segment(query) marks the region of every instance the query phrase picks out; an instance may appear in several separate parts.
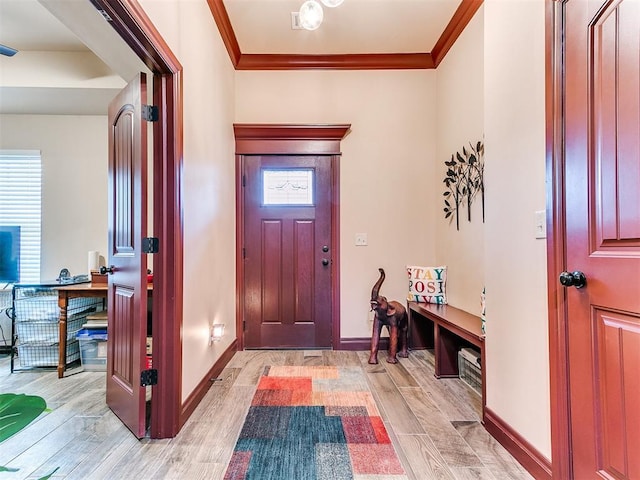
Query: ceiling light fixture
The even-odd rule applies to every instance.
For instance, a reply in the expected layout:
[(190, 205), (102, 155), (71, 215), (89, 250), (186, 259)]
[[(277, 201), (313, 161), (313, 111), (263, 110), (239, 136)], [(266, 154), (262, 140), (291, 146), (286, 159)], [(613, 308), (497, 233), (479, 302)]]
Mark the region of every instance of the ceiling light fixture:
[(336, 7), (340, 5), (345, 1), (343, 0), (321, 0), (322, 3), (326, 6), (330, 8), (332, 8)]
[[(321, 24), (324, 17), (324, 13), (321, 4), (316, 0), (307, 0), (302, 5), (299, 11), (299, 21), (301, 27), (307, 30), (316, 30)], [(338, 6), (344, 2), (344, 0), (320, 0), (326, 7), (333, 8)]]
[(321, 5), (315, 0), (308, 0), (301, 5), (299, 12), (299, 16), (300, 24), (304, 29), (312, 31), (317, 29), (323, 21), (323, 10)]

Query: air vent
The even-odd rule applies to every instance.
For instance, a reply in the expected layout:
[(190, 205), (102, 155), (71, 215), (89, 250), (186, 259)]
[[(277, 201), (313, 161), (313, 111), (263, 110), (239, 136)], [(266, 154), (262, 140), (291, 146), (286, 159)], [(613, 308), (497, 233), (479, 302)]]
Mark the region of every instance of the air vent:
[(304, 28), (300, 25), (299, 12), (291, 12), (291, 26), (292, 30), (300, 30)]

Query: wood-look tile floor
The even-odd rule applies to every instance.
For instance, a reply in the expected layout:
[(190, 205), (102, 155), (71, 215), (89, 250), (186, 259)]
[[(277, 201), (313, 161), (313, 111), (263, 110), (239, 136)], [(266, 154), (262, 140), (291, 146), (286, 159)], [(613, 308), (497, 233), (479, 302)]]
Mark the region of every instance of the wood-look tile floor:
[[(380, 352), (380, 365), (367, 365), (368, 352), (326, 351), (243, 351), (236, 354), (176, 438), (165, 440), (137, 440), (106, 406), (104, 393), (105, 373), (84, 372), (59, 379), (54, 371), (18, 372), (11, 374), (7, 357), (0, 359), (0, 392), (38, 395), (44, 397), (51, 411), (42, 415), (26, 428), (0, 445), (0, 466), (20, 469), (15, 472), (0, 472), (0, 480), (38, 479), (58, 468), (51, 479), (148, 479), (213, 480), (222, 479), (264, 365), (358, 365), (364, 369), (388, 431), (409, 479), (495, 480), (532, 478), (480, 425), (481, 398), (459, 379), (436, 379), (433, 374), (433, 355), (428, 351), (415, 351), (395, 365), (385, 363), (385, 352)], [(373, 480), (363, 476), (355, 480)]]

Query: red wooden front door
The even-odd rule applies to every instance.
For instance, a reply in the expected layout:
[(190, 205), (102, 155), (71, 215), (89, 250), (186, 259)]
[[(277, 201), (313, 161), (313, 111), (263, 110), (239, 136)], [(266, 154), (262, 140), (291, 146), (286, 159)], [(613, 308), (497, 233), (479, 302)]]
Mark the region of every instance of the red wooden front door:
[(108, 263), (113, 272), (108, 276), (108, 351), (106, 396), (108, 405), (131, 431), (140, 439), (145, 433), (145, 388), (140, 386), (140, 375), (144, 365), (146, 338), (147, 292), (146, 270), (147, 260), (141, 249), (141, 242), (147, 227), (147, 161), (146, 124), (141, 117), (141, 105), (146, 96), (146, 76), (141, 73), (109, 105), (109, 194)]
[(245, 232), (244, 263), (245, 274), (244, 299), (245, 328), (244, 339), (246, 348), (325, 348), (331, 346), (331, 323), (332, 303), (331, 280), (331, 156), (244, 156), (244, 228)]
[(640, 479), (640, 56), (640, 2), (636, 0), (572, 0), (565, 3), (565, 114), (566, 270), (583, 272), (588, 280), (583, 288), (567, 287), (570, 421), (571, 430), (573, 478), (578, 479)]

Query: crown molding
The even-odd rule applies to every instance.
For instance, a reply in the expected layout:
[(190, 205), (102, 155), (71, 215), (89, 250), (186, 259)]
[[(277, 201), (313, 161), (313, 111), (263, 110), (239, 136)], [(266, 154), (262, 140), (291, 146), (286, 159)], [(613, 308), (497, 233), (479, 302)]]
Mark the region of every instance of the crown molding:
[(431, 52), (434, 63), (434, 69), (438, 66), (444, 58), (449, 50), (453, 46), (464, 29), (473, 17), (482, 4), (484, 0), (463, 0), (456, 11), (437, 42)]
[(397, 69), (433, 69), (438, 66), (483, 2), (483, 0), (463, 0), (433, 48), (432, 52), (412, 53), (308, 55), (290, 54), (256, 54), (242, 53), (225, 7), (223, 0), (206, 0), (209, 6), (235, 70), (374, 70)]
[(401, 54), (344, 54), (322, 55), (298, 55), (276, 54), (242, 54), (239, 62), (236, 66), (236, 70), (315, 70), (319, 69), (334, 70), (371, 70), (394, 69), (425, 69), (434, 68), (434, 63), (430, 53), (405, 53)]
[(207, 0), (211, 12), (217, 26), (234, 68), (236, 69), (242, 54), (234, 31), (231, 24), (228, 14), (224, 5), (223, 0)]

